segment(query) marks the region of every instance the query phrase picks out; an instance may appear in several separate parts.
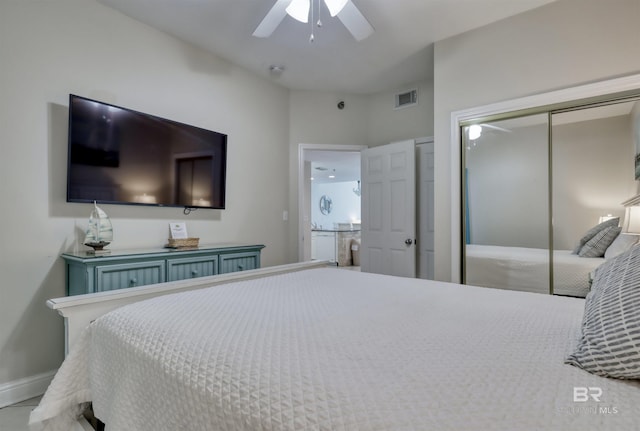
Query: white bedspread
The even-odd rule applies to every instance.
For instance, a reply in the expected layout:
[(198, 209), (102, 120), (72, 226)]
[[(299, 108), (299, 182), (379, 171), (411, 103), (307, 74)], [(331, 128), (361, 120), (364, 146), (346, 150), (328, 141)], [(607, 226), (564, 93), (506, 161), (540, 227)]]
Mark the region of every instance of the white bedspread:
[[(473, 285), (540, 293), (549, 293), (549, 251), (544, 249), (479, 245), (466, 245), (466, 282)], [(580, 257), (569, 250), (555, 250), (553, 255), (554, 263), (554, 294), (585, 297), (589, 290), (589, 273), (599, 266), (604, 262), (604, 258), (592, 258)]]
[[(640, 429), (640, 383), (596, 377), (562, 362), (578, 338), (584, 300), (391, 277), (327, 268), (292, 273), (155, 298), (120, 308), (95, 321), (76, 346), (84, 347), (68, 357), (38, 408), (32, 414), (32, 422), (47, 420), (48, 430), (69, 430), (65, 417), (78, 401), (92, 399), (96, 413), (107, 425), (107, 431), (248, 430), (630, 430)], [(600, 401), (574, 402), (574, 387), (602, 388)]]

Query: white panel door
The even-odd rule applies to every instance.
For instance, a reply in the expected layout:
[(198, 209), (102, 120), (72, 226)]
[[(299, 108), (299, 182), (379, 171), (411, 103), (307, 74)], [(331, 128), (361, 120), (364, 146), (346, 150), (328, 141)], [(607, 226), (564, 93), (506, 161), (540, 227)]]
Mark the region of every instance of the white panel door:
[(409, 277), (415, 277), (416, 273), (415, 172), (415, 140), (409, 140), (363, 150), (361, 158), (362, 191), (361, 202), (362, 228), (361, 235), (361, 271)]
[(417, 145), (417, 170), (416, 174), (417, 184), (418, 220), (417, 226), (418, 234), (418, 242), (417, 273), (419, 278), (430, 279), (435, 279), (434, 254), (435, 233), (434, 230), (434, 217), (435, 213), (434, 206), (434, 142), (422, 143)]

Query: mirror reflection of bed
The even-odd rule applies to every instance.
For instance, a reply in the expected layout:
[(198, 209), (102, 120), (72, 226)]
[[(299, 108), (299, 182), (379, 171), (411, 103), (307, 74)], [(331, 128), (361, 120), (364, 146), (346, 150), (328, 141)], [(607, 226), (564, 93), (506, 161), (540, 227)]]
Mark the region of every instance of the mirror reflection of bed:
[(577, 109), (557, 110), (495, 121), (478, 121), (463, 127), (464, 165), (464, 236), (464, 280), (466, 284), (542, 293), (583, 297), (588, 293), (593, 271), (608, 258), (636, 243), (640, 229), (630, 225), (631, 206), (626, 208), (622, 203), (638, 193), (634, 170), (635, 143), (634, 131), (640, 130), (640, 101), (632, 100)]

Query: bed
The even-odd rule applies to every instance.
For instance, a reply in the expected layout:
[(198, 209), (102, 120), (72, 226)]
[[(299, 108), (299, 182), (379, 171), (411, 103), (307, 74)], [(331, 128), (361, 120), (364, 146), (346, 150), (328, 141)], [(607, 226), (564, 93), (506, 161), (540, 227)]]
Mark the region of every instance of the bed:
[[(549, 293), (549, 249), (479, 245), (471, 244), (466, 246), (466, 283), (473, 285), (540, 293)], [(585, 297), (589, 290), (589, 274), (604, 262), (604, 257), (581, 257), (569, 250), (555, 250), (553, 256), (553, 266), (554, 294), (581, 297)]]
[[(585, 300), (356, 272), (316, 266), (287, 268), (283, 271), (257, 272), (245, 279), (237, 275), (213, 278), (196, 286), (180, 285), (188, 291), (173, 293), (170, 287), (151, 299), (153, 288), (59, 300), (60, 307), (89, 321), (109, 307), (110, 295), (137, 295), (133, 302), (104, 314), (70, 339), (71, 351), (31, 418), (32, 424), (48, 430), (72, 430), (83, 403), (91, 400), (96, 416), (106, 423), (106, 431), (171, 430), (552, 430), (640, 430), (640, 383), (599, 377), (563, 362), (578, 340)], [(599, 401), (576, 399), (576, 387), (580, 396), (585, 391), (599, 391)], [(89, 303), (98, 312), (79, 310)]]

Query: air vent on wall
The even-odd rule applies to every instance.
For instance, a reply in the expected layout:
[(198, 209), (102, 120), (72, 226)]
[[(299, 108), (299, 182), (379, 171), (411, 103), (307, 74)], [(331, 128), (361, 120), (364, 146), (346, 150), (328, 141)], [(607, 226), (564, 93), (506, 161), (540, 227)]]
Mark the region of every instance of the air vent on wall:
[(397, 109), (406, 107), (416, 105), (418, 101), (418, 94), (417, 89), (412, 89), (407, 91), (395, 94), (395, 104), (394, 109)]

